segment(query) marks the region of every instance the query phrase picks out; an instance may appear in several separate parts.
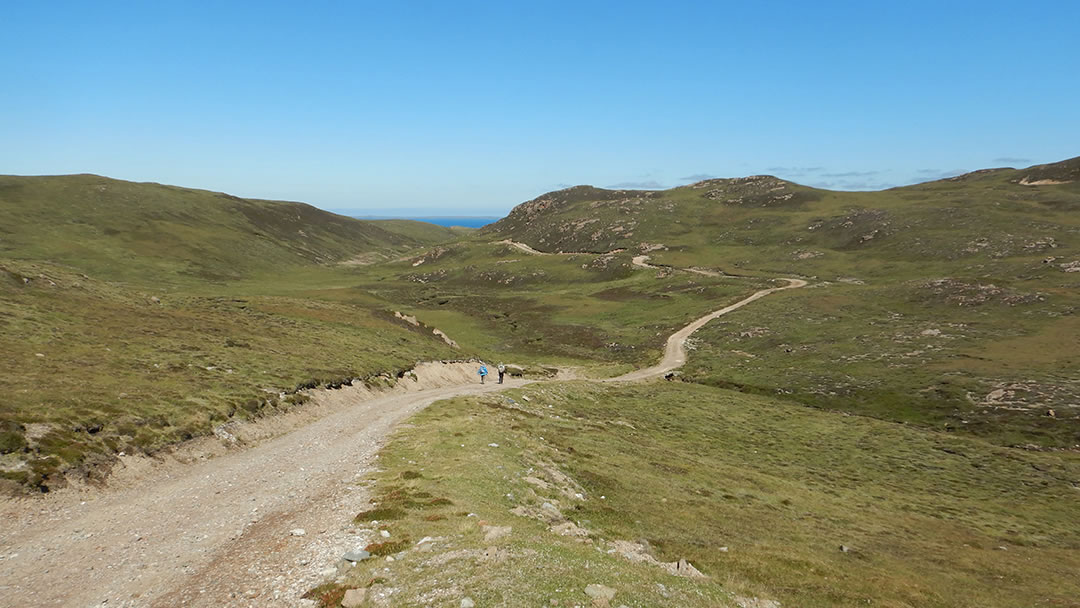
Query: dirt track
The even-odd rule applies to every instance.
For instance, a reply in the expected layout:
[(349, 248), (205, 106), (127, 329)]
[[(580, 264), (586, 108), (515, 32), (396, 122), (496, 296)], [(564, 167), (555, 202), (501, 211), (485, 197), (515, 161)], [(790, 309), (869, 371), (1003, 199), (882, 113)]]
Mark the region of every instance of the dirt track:
[[(197, 448), (188, 455), (196, 460), (188, 465), (173, 457), (156, 464), (143, 459), (128, 459), (107, 490), (62, 491), (51, 497), (0, 502), (0, 606), (15, 608), (29, 606), (294, 606), (303, 592), (322, 581), (321, 570), (333, 566), (343, 552), (367, 543), (348, 527), (350, 513), (366, 509), (368, 497), (355, 478), (369, 470), (382, 440), (397, 423), (434, 401), (460, 395), (477, 394), (525, 384), (520, 380), (479, 385), (473, 365), (461, 364), (420, 376), (422, 383), (453, 382), (446, 386), (376, 396), (361, 388), (318, 392), (312, 408), (330, 414), (291, 432), (248, 449), (230, 451), (210, 459), (201, 459)], [(290, 534), (303, 528), (304, 536)]]
[(776, 292), (784, 290), (803, 287), (807, 285), (806, 281), (799, 279), (783, 279), (790, 283), (785, 286), (761, 290), (733, 304), (704, 316), (691, 323), (670, 336), (667, 340), (664, 355), (658, 365), (639, 370), (617, 377), (604, 380), (608, 382), (641, 380), (665, 374), (685, 364), (687, 356), (685, 342), (690, 335), (710, 321), (740, 308), (754, 301)]
[[(505, 385), (477, 383), (473, 364), (418, 367), (419, 381), (379, 396), (359, 387), (317, 392), (313, 404), (305, 407), (314, 421), (295, 421), (296, 429), (247, 449), (223, 450), (219, 441), (209, 440), (165, 461), (131, 458), (114, 475), (107, 489), (68, 490), (40, 499), (0, 501), (0, 603), (1, 607), (46, 606), (85, 607), (248, 606), (300, 606), (300, 595), (325, 579), (343, 552), (367, 545), (369, 532), (351, 527), (351, 514), (367, 508), (369, 494), (356, 482), (373, 466), (375, 454), (390, 430), (405, 418), (437, 400), (525, 385), (525, 380), (511, 380)], [(686, 362), (685, 339), (706, 322), (775, 292), (805, 286), (805, 281), (790, 278), (787, 286), (763, 290), (700, 319), (670, 336), (661, 363), (611, 380), (639, 380), (662, 375)], [(256, 425), (245, 433), (253, 439), (285, 429), (261, 429)]]

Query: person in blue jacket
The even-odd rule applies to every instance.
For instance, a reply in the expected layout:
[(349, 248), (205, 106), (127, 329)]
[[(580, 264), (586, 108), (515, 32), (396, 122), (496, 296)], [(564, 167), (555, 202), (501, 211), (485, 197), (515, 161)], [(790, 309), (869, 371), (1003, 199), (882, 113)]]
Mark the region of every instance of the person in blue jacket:
[(477, 373), (480, 375), (481, 380), (481, 384), (484, 384), (485, 379), (488, 372), (486, 365), (482, 361)]

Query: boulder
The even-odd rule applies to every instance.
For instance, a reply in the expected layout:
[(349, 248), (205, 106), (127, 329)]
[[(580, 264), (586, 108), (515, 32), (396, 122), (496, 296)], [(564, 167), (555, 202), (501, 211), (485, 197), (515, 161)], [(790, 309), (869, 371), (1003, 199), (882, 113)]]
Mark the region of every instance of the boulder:
[(350, 589), (346, 591), (341, 601), (342, 608), (358, 608), (363, 605), (366, 599), (367, 591), (366, 587), (359, 589)]

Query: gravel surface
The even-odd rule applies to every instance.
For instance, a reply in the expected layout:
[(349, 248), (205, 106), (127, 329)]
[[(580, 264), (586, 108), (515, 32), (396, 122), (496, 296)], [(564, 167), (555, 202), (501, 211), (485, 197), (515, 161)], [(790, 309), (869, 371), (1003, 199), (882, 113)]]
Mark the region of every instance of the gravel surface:
[[(363, 388), (316, 392), (313, 409), (331, 414), (248, 449), (217, 450), (220, 455), (196, 454), (154, 462), (144, 459), (128, 459), (108, 487), (64, 491), (41, 498), (0, 502), (0, 606), (130, 607), (183, 606), (311, 606), (300, 598), (307, 590), (326, 580), (343, 553), (367, 545), (367, 532), (353, 528), (350, 514), (367, 509), (369, 496), (361, 481), (373, 465), (375, 454), (395, 424), (436, 400), (524, 385), (524, 380), (478, 385), (473, 364), (458, 364), (458, 369), (440, 371), (433, 381), (423, 374), (408, 392), (374, 395)], [(453, 386), (422, 387), (452, 381)]]

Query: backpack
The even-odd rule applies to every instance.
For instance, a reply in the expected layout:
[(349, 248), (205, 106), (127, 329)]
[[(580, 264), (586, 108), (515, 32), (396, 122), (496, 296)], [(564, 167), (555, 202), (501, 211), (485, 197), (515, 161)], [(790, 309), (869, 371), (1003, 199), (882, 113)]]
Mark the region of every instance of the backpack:
[(488, 371), (486, 367), (486, 365), (482, 365), (478, 370), (478, 374), (483, 375), (487, 375)]
[(504, 364), (500, 364), (497, 366), (497, 370), (501, 373), (503, 373), (506, 371), (506, 367)]

